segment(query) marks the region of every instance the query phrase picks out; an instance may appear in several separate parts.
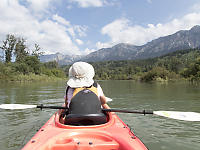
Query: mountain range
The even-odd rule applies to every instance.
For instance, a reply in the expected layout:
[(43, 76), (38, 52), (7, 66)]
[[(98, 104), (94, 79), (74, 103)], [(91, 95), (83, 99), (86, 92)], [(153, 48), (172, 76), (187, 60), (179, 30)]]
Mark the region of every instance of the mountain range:
[(44, 55), (40, 57), (41, 62), (56, 61), (62, 65), (70, 64), (76, 61), (81, 61), (94, 62), (98, 61), (119, 60), (129, 60), (142, 59), (151, 58), (164, 55), (175, 51), (180, 50), (198, 48), (200, 47), (200, 26), (196, 25), (189, 30), (181, 30), (171, 35), (166, 36), (158, 38), (141, 46), (132, 45), (130, 44), (121, 43), (114, 46), (110, 48), (103, 48), (84, 56), (80, 55), (71, 56), (67, 55), (63, 55), (59, 53), (48, 55)]

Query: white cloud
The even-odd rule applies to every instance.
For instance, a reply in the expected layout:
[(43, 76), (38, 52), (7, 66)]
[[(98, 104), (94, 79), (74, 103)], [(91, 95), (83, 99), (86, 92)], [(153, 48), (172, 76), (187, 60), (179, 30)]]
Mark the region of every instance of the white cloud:
[(63, 18), (64, 17), (59, 16), (56, 14), (57, 15), (53, 15), (52, 19), (56, 21), (61, 24), (68, 26), (70, 26), (70, 22)]
[[(49, 53), (54, 53), (59, 51), (60, 52), (64, 54), (81, 54), (81, 53), (77, 45), (77, 43), (73, 43), (68, 31), (72, 28), (72, 33), (74, 30), (73, 37), (74, 38), (77, 36), (81, 36), (78, 34), (85, 34), (85, 27), (80, 26), (76, 25), (72, 26), (69, 21), (68, 21), (61, 17), (57, 15), (52, 15), (52, 18), (48, 19), (42, 19), (42, 20), (38, 18), (31, 13), (31, 10), (23, 5), (19, 5), (21, 4), (17, 1), (15, 0), (1, 0), (0, 11), (0, 45), (4, 39), (5, 41), (6, 35), (7, 34), (14, 34), (17, 36), (21, 36), (27, 39), (27, 43), (31, 50), (33, 47), (35, 43), (39, 44), (41, 48), (46, 54)], [(80, 44), (81, 39), (78, 44)]]
[(79, 7), (87, 8), (88, 7), (101, 7), (105, 4), (108, 3), (104, 0), (68, 0), (72, 3), (76, 3), (80, 6)]
[(83, 53), (83, 55), (87, 55), (97, 50), (93, 49), (86, 48)]
[(86, 36), (86, 32), (88, 28), (89, 27), (85, 26), (76, 25), (72, 27), (74, 28), (74, 29), (80, 37), (85, 37)]
[(67, 27), (66, 31), (74, 38), (77, 36), (84, 37), (82, 36), (86, 36), (86, 32), (88, 27), (86, 26), (74, 25), (74, 26), (70, 24), (70, 21), (68, 21), (64, 18), (60, 16), (59, 17), (56, 13), (56, 15), (53, 15), (52, 19), (53, 17), (53, 21), (54, 20), (58, 23), (62, 25)]
[(76, 39), (76, 41), (78, 45), (82, 45), (83, 43), (83, 41), (79, 39)]
[(175, 33), (176, 32), (180, 30), (187, 30), (194, 26), (195, 25), (200, 25), (200, 13), (190, 13), (180, 18), (174, 19), (167, 23), (163, 24), (159, 23), (160, 24), (149, 24), (145, 27), (137, 25), (132, 25), (130, 21), (130, 20), (124, 18), (116, 20), (107, 25), (102, 28), (101, 32), (103, 35), (107, 35), (110, 37), (110, 41), (105, 43), (97, 42), (96, 46), (99, 48), (108, 47), (112, 46), (118, 43), (128, 43), (136, 45), (142, 45), (150, 41), (159, 37), (164, 36)]
[(49, 6), (49, 4), (53, 1), (55, 0), (27, 0), (27, 1), (29, 4), (31, 9), (35, 11), (35, 12), (46, 11), (46, 10)]
[(71, 28), (67, 28), (67, 31), (74, 39), (76, 35), (74, 30), (73, 27), (69, 27)]
[(99, 41), (99, 42), (96, 43), (96, 48), (98, 49), (111, 47), (116, 44), (118, 43), (108, 42), (104, 42), (104, 43)]
[[(35, 41), (37, 40), (41, 46), (42, 44), (44, 48), (45, 49), (49, 50), (53, 53), (55, 53), (57, 51), (58, 51), (65, 54), (80, 54), (78, 47), (73, 43), (71, 39), (65, 31), (66, 31), (66, 28), (63, 26), (55, 23), (50, 20), (46, 20), (42, 22), (41, 21), (40, 28), (40, 33), (37, 34), (40, 34), (33, 39), (31, 40)], [(40, 39), (37, 39), (38, 38)]]

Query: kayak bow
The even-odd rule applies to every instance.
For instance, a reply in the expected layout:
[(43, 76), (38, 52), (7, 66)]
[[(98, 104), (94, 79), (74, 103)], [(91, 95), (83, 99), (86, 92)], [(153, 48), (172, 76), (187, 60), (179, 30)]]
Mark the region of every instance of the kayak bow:
[(108, 122), (100, 125), (80, 126), (66, 125), (62, 123), (61, 110), (60, 110), (54, 114), (36, 134), (32, 138), (24, 147), (22, 150), (80, 150), (148, 150), (145, 146), (135, 134), (131, 130), (115, 113), (111, 112), (108, 113)]

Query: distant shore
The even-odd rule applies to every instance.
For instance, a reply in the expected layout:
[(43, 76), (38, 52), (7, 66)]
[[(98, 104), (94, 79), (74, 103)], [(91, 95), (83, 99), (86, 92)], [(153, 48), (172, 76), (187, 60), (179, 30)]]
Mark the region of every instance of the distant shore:
[(14, 76), (7, 78), (9, 77), (5, 78), (0, 78), (0, 82), (38, 82), (43, 81), (47, 82), (52, 81), (58, 81), (67, 80), (67, 78), (63, 78), (50, 76), (44, 75), (45, 74), (39, 75), (32, 74), (26, 75), (20, 74), (15, 76)]

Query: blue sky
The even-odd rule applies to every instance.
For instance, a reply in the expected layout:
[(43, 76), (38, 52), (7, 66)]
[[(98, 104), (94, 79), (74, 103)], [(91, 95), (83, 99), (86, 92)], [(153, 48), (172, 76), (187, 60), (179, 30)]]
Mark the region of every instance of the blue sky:
[(13, 35), (24, 37), (26, 40), (30, 50), (32, 49), (35, 43), (39, 44), (42, 50), (47, 54), (59, 52), (63, 54), (74, 55), (87, 54), (102, 48), (111, 47), (119, 43), (127, 43), (135, 45), (142, 45), (150, 41), (159, 37), (175, 33), (179, 30), (187, 30), (196, 25), (200, 25), (200, 0), (0, 0), (0, 43), (2, 46), (2, 41), (6, 39), (6, 34), (15, 34)]

